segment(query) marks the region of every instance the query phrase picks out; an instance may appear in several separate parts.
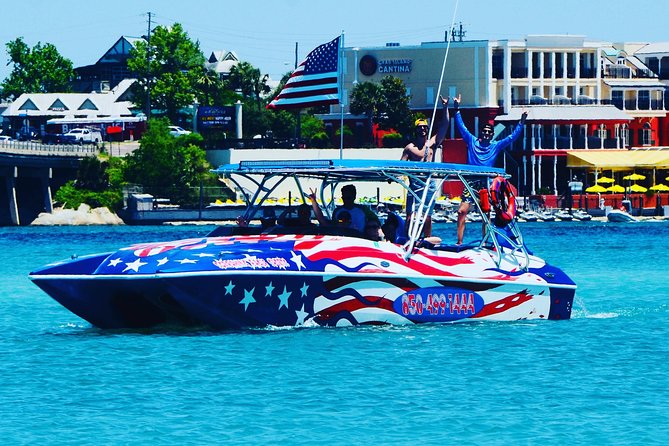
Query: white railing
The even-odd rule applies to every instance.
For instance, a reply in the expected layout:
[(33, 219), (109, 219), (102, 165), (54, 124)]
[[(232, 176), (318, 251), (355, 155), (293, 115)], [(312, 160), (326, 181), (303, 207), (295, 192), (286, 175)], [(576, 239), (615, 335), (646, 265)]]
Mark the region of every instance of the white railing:
[(100, 150), (96, 145), (90, 144), (46, 144), (35, 141), (18, 141), (14, 140), (4, 141), (0, 140), (0, 153), (23, 155), (48, 156), (65, 156), (80, 157), (95, 156), (99, 154)]

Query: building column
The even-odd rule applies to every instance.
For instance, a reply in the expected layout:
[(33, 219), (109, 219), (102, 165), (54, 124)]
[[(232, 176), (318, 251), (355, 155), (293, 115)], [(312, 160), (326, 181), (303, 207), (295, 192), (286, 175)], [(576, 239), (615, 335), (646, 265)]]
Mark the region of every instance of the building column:
[(44, 206), (45, 212), (53, 213), (53, 204), (51, 191), (50, 186), (50, 181), (52, 178), (52, 168), (48, 168), (48, 173), (46, 177), (42, 176), (41, 179), (42, 187), (44, 202)]
[(531, 195), (536, 195), (536, 157), (533, 152), (531, 156), (532, 177), (531, 191)]
[(601, 126), (600, 127), (599, 131), (600, 135), (600, 149), (604, 149), (604, 140), (605, 140), (604, 136), (605, 134), (604, 129), (605, 127), (603, 123), (599, 125)]
[(12, 168), (13, 172), (12, 176), (7, 176), (5, 180), (6, 182), (6, 188), (8, 192), (8, 200), (9, 212), (12, 224), (17, 226), (21, 224), (20, 223), (18, 208), (18, 204), (16, 194), (16, 179), (18, 176), (18, 169), (16, 166)]
[(550, 99), (554, 98), (555, 94), (556, 86), (556, 54), (554, 51), (550, 53), (551, 57), (551, 92), (552, 98)]
[(588, 149), (588, 125), (586, 124), (584, 125), (582, 125), (581, 128), (584, 129), (584, 149)]
[(541, 189), (542, 179), (542, 161), (543, 157), (541, 156), (538, 157), (538, 162), (537, 183), (538, 189)]
[(553, 184), (554, 194), (558, 196), (557, 181), (557, 165), (558, 155), (554, 156), (553, 171)]
[(544, 69), (545, 71), (544, 62), (544, 52), (542, 51), (540, 52), (539, 53), (539, 86), (540, 84), (541, 97), (543, 97), (544, 93)]
[(553, 149), (558, 149), (557, 144), (557, 128), (558, 128), (557, 124), (553, 124), (552, 126), (553, 136)]
[(569, 146), (570, 150), (573, 150), (573, 124), (569, 124)]
[(526, 55), (527, 55), (526, 59), (528, 72), (527, 71), (528, 80), (528, 84), (526, 97), (528, 105), (530, 103), (530, 99), (532, 95), (533, 79), (533, 65), (532, 61), (533, 57), (533, 51), (527, 51)]
[(601, 104), (601, 92), (602, 92), (601, 88), (602, 82), (601, 75), (602, 53), (601, 48), (597, 48), (596, 53), (596, 65), (597, 63), (596, 70), (596, 88), (595, 86), (597, 104)]
[(523, 169), (523, 194), (526, 195), (527, 193), (528, 186), (527, 181), (527, 159), (528, 157), (525, 153), (522, 157)]

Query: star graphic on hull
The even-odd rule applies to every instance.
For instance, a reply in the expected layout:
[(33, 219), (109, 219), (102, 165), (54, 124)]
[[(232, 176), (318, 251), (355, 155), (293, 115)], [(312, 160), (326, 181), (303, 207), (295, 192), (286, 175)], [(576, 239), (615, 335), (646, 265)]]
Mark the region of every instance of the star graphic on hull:
[(272, 297), (271, 296), (275, 288), (272, 283), (271, 281), (268, 286), (265, 287), (266, 291), (265, 297), (266, 296)]
[(296, 312), (297, 319), (295, 325), (296, 326), (304, 325), (305, 320), (308, 315), (308, 313), (304, 311), (304, 303), (299, 311), (298, 309)]
[(168, 258), (166, 257), (163, 258), (158, 260), (157, 263), (158, 266), (161, 266), (167, 263), (168, 262)]
[(300, 271), (306, 267), (303, 263), (301, 254), (298, 254), (293, 251), (291, 251), (292, 256), (290, 260), (297, 266)]
[(285, 285), (282, 293), (278, 295), (280, 302), (279, 309), (281, 309), (284, 305), (287, 309), (288, 307), (288, 300), (292, 293), (287, 291), (287, 287)]
[(225, 289), (225, 295), (232, 294), (232, 290), (233, 290), (235, 286), (232, 282), (232, 280), (231, 280), (228, 285), (224, 287)]
[(122, 271), (125, 272), (131, 270), (138, 272), (140, 267), (147, 264), (146, 262), (141, 262), (140, 258), (137, 258), (134, 262), (128, 263), (126, 263), (126, 268)]
[(120, 257), (115, 259), (111, 260), (108, 265), (108, 266), (112, 266), (114, 267), (118, 265), (121, 261)]
[(307, 295), (307, 291), (309, 287), (306, 283), (305, 281), (303, 285), (303, 287), (299, 290), (301, 291), (301, 295), (302, 297), (306, 297)]
[(245, 307), (245, 311), (247, 311), (250, 304), (256, 302), (256, 301), (253, 297), (253, 293), (255, 289), (255, 287), (250, 290), (244, 290), (244, 297), (239, 303), (244, 305)]

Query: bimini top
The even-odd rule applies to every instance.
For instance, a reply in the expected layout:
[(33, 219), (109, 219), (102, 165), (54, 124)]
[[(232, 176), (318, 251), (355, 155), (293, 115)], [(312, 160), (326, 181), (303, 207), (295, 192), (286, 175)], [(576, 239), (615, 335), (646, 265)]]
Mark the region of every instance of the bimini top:
[(252, 174), (269, 175), (278, 174), (317, 178), (327, 178), (329, 182), (352, 181), (384, 181), (402, 176), (413, 176), (431, 174), (433, 178), (484, 177), (492, 177), (500, 175), (507, 176), (503, 169), (480, 166), (435, 162), (425, 163), (411, 161), (358, 159), (344, 159), (340, 160), (319, 159), (315, 160), (270, 160), (242, 161), (238, 163), (222, 165), (211, 172), (221, 175), (228, 176), (233, 174), (248, 175)]

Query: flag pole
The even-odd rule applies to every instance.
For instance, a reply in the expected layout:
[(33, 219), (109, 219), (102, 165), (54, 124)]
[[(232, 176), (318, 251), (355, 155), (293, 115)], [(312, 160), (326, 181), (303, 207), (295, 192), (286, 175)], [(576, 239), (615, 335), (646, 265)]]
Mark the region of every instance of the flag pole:
[(340, 40), (339, 58), (338, 69), (339, 91), (340, 115), (340, 159), (343, 159), (344, 129), (344, 116), (343, 73), (344, 51), (343, 52), (344, 44), (344, 32), (342, 29)]

